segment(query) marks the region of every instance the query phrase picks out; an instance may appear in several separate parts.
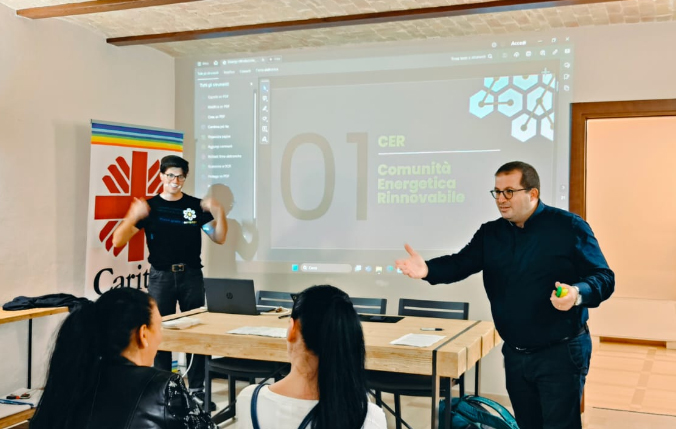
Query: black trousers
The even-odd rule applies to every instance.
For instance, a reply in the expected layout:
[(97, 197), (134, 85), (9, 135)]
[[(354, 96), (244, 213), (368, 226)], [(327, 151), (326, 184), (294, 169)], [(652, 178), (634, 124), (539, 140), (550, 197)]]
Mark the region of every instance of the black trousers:
[(566, 342), (532, 353), (522, 353), (504, 343), (502, 350), (505, 359), (506, 385), (518, 425), (520, 429), (582, 429), (580, 410), (581, 398), (589, 366), (592, 348), (590, 335), (585, 333)]
[[(176, 303), (178, 302), (182, 312), (201, 307), (205, 304), (204, 282), (201, 269), (197, 269), (186, 267), (185, 271), (175, 272), (159, 270), (150, 267), (148, 291), (157, 303), (160, 314), (164, 316), (176, 313)], [(192, 362), (188, 374), (189, 386), (191, 390), (200, 390), (204, 389), (205, 371), (205, 356), (187, 354), (188, 363)], [(159, 351), (156, 356), (154, 363), (155, 368), (171, 371), (171, 352)]]

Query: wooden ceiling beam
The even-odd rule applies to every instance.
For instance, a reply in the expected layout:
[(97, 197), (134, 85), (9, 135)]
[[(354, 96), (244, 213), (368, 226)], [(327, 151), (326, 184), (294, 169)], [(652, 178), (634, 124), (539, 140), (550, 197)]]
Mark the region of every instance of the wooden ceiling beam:
[(132, 9), (169, 5), (179, 3), (193, 2), (203, 0), (97, 0), (78, 3), (71, 3), (49, 6), (20, 9), (16, 12), (18, 16), (34, 19), (39, 19), (69, 16), (96, 13), (100, 13)]
[(108, 38), (106, 42), (118, 46), (141, 45), (159, 43), (165, 43), (227, 37), (327, 28), (335, 27), (393, 22), (477, 14), (494, 13), (512, 11), (610, 2), (619, 0), (499, 0), (479, 3), (458, 4), (454, 5), (379, 12), (325, 17), (301, 20), (274, 22), (227, 27), (176, 32)]

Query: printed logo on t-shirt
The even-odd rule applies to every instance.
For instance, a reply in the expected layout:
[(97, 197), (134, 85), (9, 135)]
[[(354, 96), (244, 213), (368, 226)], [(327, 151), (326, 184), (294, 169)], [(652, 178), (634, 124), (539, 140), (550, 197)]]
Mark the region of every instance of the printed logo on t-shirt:
[(183, 224), (191, 224), (195, 223), (194, 220), (197, 216), (196, 217), (196, 213), (193, 209), (189, 208), (183, 211), (184, 218), (188, 220)]

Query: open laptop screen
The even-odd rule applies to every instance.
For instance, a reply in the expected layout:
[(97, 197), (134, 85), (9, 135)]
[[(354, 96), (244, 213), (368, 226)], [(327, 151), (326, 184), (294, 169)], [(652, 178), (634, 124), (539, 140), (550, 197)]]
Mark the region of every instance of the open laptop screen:
[(259, 311), (256, 305), (256, 299), (253, 279), (204, 278), (204, 281), (208, 312), (250, 315), (258, 315)]

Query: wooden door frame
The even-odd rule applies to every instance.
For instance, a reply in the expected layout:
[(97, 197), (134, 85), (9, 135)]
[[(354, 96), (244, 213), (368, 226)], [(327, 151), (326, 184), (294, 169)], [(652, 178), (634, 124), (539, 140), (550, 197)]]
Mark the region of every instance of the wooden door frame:
[(571, 132), (569, 193), (569, 211), (577, 214), (586, 219), (587, 152), (587, 119), (604, 119), (638, 117), (676, 116), (676, 99), (664, 99), (662, 100), (647, 100), (604, 102), (571, 103)]
[[(586, 219), (587, 151), (587, 120), (592, 119), (603, 119), (643, 117), (676, 116), (676, 99), (665, 99), (661, 100), (649, 100), (571, 103), (571, 135), (570, 158), (569, 195), (569, 211), (573, 212)], [(585, 409), (585, 394), (584, 390), (581, 402), (581, 414)]]

